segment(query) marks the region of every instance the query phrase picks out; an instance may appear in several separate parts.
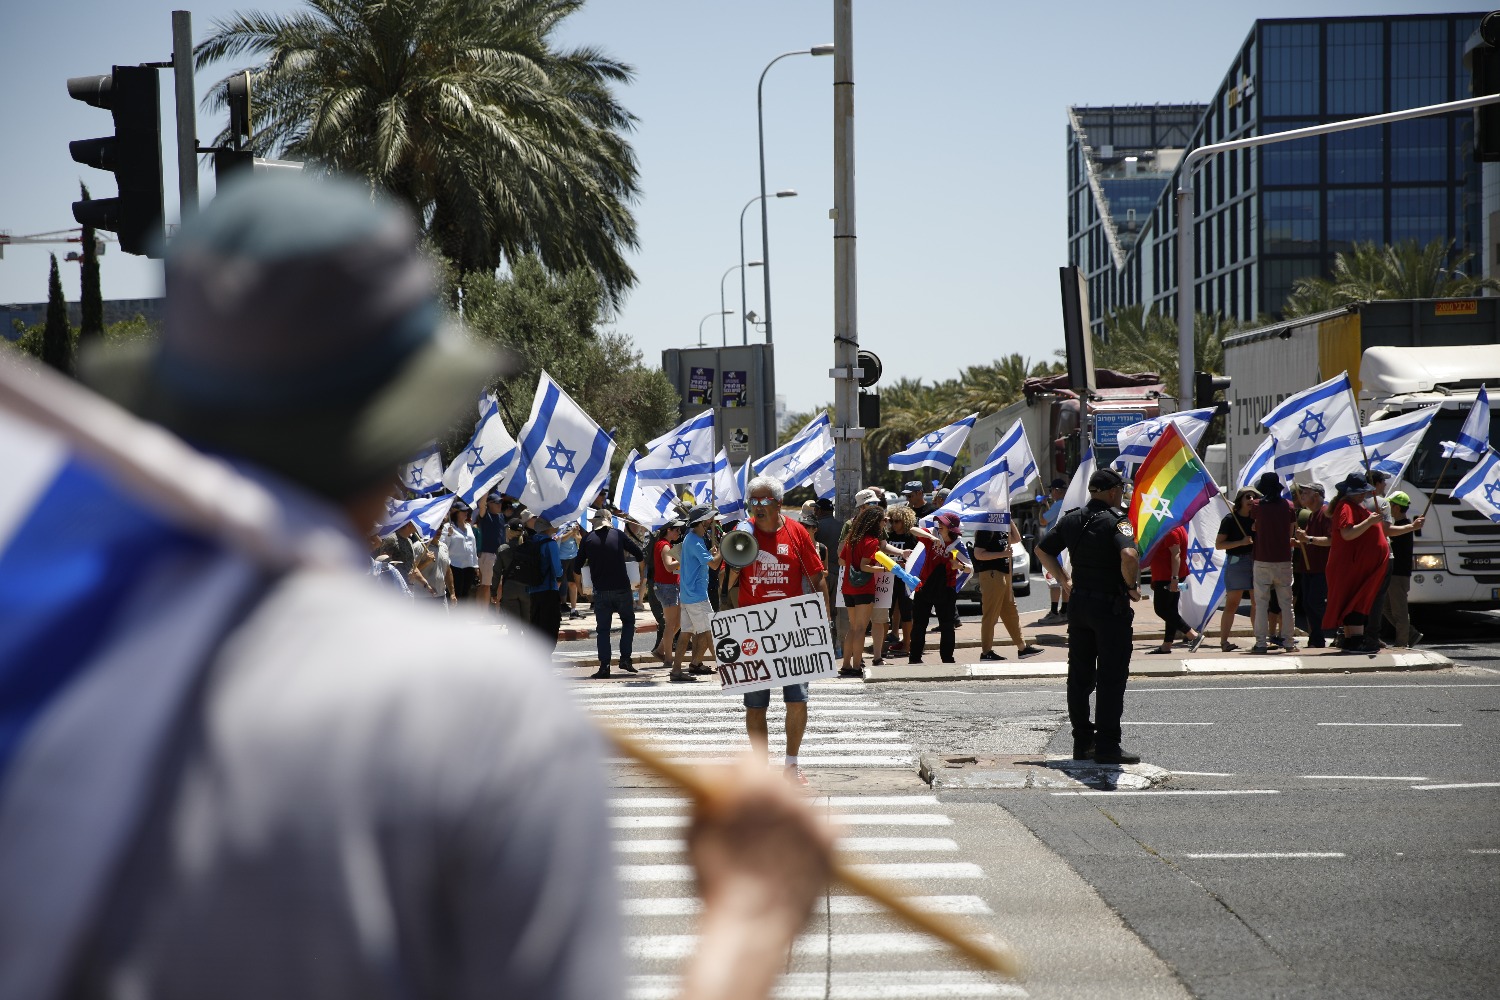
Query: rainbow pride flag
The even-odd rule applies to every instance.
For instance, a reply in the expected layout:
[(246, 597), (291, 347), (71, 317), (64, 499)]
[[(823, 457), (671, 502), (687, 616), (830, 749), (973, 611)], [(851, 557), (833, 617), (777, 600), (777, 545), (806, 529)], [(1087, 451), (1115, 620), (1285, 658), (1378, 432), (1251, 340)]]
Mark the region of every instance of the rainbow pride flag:
[(1195, 514), (1220, 492), (1197, 454), (1175, 425), (1168, 423), (1137, 471), (1128, 515), (1135, 532), (1136, 546), (1142, 562), (1150, 558), (1151, 552), (1164, 536), (1177, 526), (1189, 523)]

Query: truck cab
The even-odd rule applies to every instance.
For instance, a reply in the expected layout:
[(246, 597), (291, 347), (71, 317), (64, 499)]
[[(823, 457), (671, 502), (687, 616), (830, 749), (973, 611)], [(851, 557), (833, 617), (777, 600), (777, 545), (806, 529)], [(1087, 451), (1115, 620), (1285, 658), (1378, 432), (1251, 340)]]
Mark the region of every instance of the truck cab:
[[(1441, 406), (1399, 484), (1411, 497), (1413, 518), (1431, 505), (1424, 528), (1414, 541), (1414, 562), (1410, 602), (1430, 604), (1481, 604), (1492, 607), (1500, 601), (1500, 525), (1489, 522), (1482, 514), (1448, 494), (1475, 463), (1461, 459), (1444, 460), (1440, 442), (1454, 439), (1472, 408), (1481, 384), (1500, 388), (1500, 345), (1484, 344), (1459, 347), (1370, 347), (1361, 357), (1359, 403), (1364, 424), (1436, 404)], [(1492, 408), (1490, 440), (1496, 442), (1497, 418)]]

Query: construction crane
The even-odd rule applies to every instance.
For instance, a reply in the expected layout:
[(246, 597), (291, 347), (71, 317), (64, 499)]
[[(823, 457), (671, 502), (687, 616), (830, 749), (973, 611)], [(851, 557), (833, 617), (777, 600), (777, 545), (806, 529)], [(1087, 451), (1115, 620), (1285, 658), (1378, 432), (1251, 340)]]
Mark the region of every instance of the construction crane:
[[(21, 245), (82, 243), (82, 228), (68, 229), (22, 236), (12, 236), (7, 230), (0, 230), (0, 259), (3, 259), (5, 247), (9, 245)], [(101, 255), (105, 253), (106, 243), (116, 241), (106, 239), (96, 231), (95, 238), (96, 254)], [(68, 254), (65, 259), (69, 261), (82, 262), (82, 252), (75, 251)]]

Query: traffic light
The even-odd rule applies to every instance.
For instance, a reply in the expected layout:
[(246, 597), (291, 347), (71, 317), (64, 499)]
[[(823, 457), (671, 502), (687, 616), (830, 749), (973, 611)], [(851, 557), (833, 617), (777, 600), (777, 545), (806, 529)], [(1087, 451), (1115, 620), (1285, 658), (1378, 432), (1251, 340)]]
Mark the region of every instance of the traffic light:
[(73, 216), (80, 224), (117, 233), (122, 251), (136, 255), (160, 256), (164, 237), (164, 206), (159, 87), (156, 68), (144, 66), (114, 66), (111, 74), (70, 78), (67, 82), (69, 96), (92, 106), (110, 110), (114, 123), (114, 136), (69, 142), (70, 154), (76, 162), (115, 173), (119, 197), (73, 202)]
[(1221, 376), (1208, 372), (1194, 371), (1195, 382), (1194, 405), (1198, 409), (1216, 405), (1219, 413), (1227, 414), (1231, 405), (1227, 402), (1214, 399), (1219, 390), (1227, 393), (1232, 380), (1230, 376)]
[[(1482, 19), (1479, 29), (1483, 42), (1470, 51), (1472, 97), (1500, 94), (1500, 10), (1488, 14)], [(1475, 109), (1474, 154), (1477, 162), (1500, 162), (1500, 104), (1491, 104)]]

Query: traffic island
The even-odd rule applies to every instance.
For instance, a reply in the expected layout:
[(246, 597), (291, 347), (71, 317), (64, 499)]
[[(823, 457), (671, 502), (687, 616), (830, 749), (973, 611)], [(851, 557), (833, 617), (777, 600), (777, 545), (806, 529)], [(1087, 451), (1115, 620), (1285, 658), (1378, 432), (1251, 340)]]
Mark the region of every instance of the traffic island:
[(932, 789), (1045, 789), (1057, 791), (1122, 791), (1145, 790), (1165, 782), (1172, 776), (1170, 772), (1150, 764), (1110, 765), (1056, 756), (1010, 755), (922, 754), (919, 759), (919, 775)]

